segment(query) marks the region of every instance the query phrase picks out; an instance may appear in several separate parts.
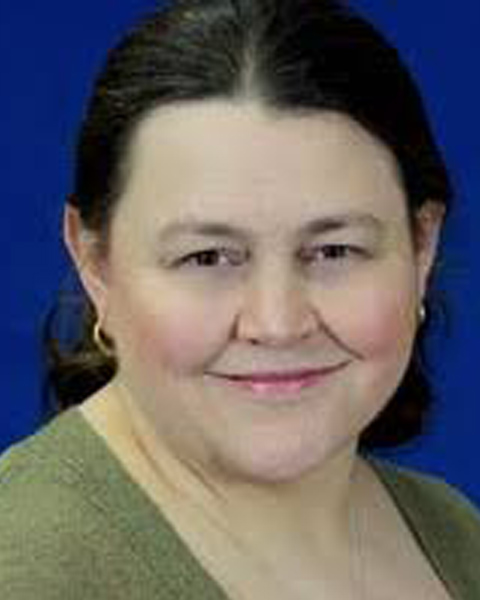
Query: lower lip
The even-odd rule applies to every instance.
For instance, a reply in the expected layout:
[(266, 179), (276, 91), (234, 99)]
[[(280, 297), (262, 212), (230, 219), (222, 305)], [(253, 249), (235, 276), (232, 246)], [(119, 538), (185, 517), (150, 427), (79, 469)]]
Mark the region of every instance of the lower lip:
[(268, 381), (238, 380), (221, 377), (224, 381), (234, 387), (249, 391), (258, 396), (281, 395), (296, 393), (303, 389), (313, 387), (321, 383), (345, 366), (346, 362), (342, 364), (326, 369), (320, 372), (296, 379), (280, 381)]

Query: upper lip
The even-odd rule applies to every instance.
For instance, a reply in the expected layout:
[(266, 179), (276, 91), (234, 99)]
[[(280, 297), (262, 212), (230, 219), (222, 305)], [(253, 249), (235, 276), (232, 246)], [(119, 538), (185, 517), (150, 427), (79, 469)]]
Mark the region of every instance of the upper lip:
[(213, 375), (220, 377), (237, 380), (262, 381), (284, 381), (300, 379), (312, 376), (325, 374), (334, 370), (346, 364), (345, 362), (318, 368), (308, 368), (291, 371), (293, 370), (275, 371), (267, 371), (236, 374), (238, 373), (213, 373)]

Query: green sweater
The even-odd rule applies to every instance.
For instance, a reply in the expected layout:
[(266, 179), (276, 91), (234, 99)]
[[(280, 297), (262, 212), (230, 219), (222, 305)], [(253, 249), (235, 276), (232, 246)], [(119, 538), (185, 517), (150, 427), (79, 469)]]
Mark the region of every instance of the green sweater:
[[(0, 458), (0, 599), (5, 600), (149, 600), (227, 600), (226, 594), (203, 568), (146, 494), (134, 481), (78, 409), (73, 408), (62, 414), (34, 435), (11, 448)], [(376, 469), (434, 568), (455, 600), (480, 600), (480, 520), (477, 512), (460, 494), (439, 480), (374, 461)]]

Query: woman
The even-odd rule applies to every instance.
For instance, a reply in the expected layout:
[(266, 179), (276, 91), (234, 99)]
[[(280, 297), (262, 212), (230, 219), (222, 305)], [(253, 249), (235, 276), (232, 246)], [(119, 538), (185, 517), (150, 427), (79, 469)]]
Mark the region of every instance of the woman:
[(429, 128), (417, 90), (394, 49), (362, 18), (334, 0), (189, 0), (147, 17), (114, 48), (98, 81), (80, 133), (75, 188), (65, 208), (65, 240), (87, 295), (83, 336), (70, 353), (53, 344), (51, 376), (61, 413), (39, 433), (12, 449), (2, 460), (0, 587), (3, 599), (57, 598), (266, 599), (479, 599), (480, 581), (475, 558), (480, 549), (480, 520), (470, 503), (443, 482), (372, 459), (368, 450), (404, 443), (420, 433), (429, 403), (428, 386), (419, 365), (419, 350), (438, 238), (451, 195), (448, 175)]

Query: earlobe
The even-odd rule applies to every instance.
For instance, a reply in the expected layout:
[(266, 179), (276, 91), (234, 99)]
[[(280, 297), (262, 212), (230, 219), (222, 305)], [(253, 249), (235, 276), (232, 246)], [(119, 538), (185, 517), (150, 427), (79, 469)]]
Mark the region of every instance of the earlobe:
[(100, 254), (98, 248), (98, 239), (96, 235), (84, 227), (77, 209), (71, 205), (67, 203), (64, 210), (63, 219), (63, 232), (64, 242), (80, 279), (87, 294), (94, 305), (99, 316), (106, 314), (107, 296), (107, 288), (105, 260)]

